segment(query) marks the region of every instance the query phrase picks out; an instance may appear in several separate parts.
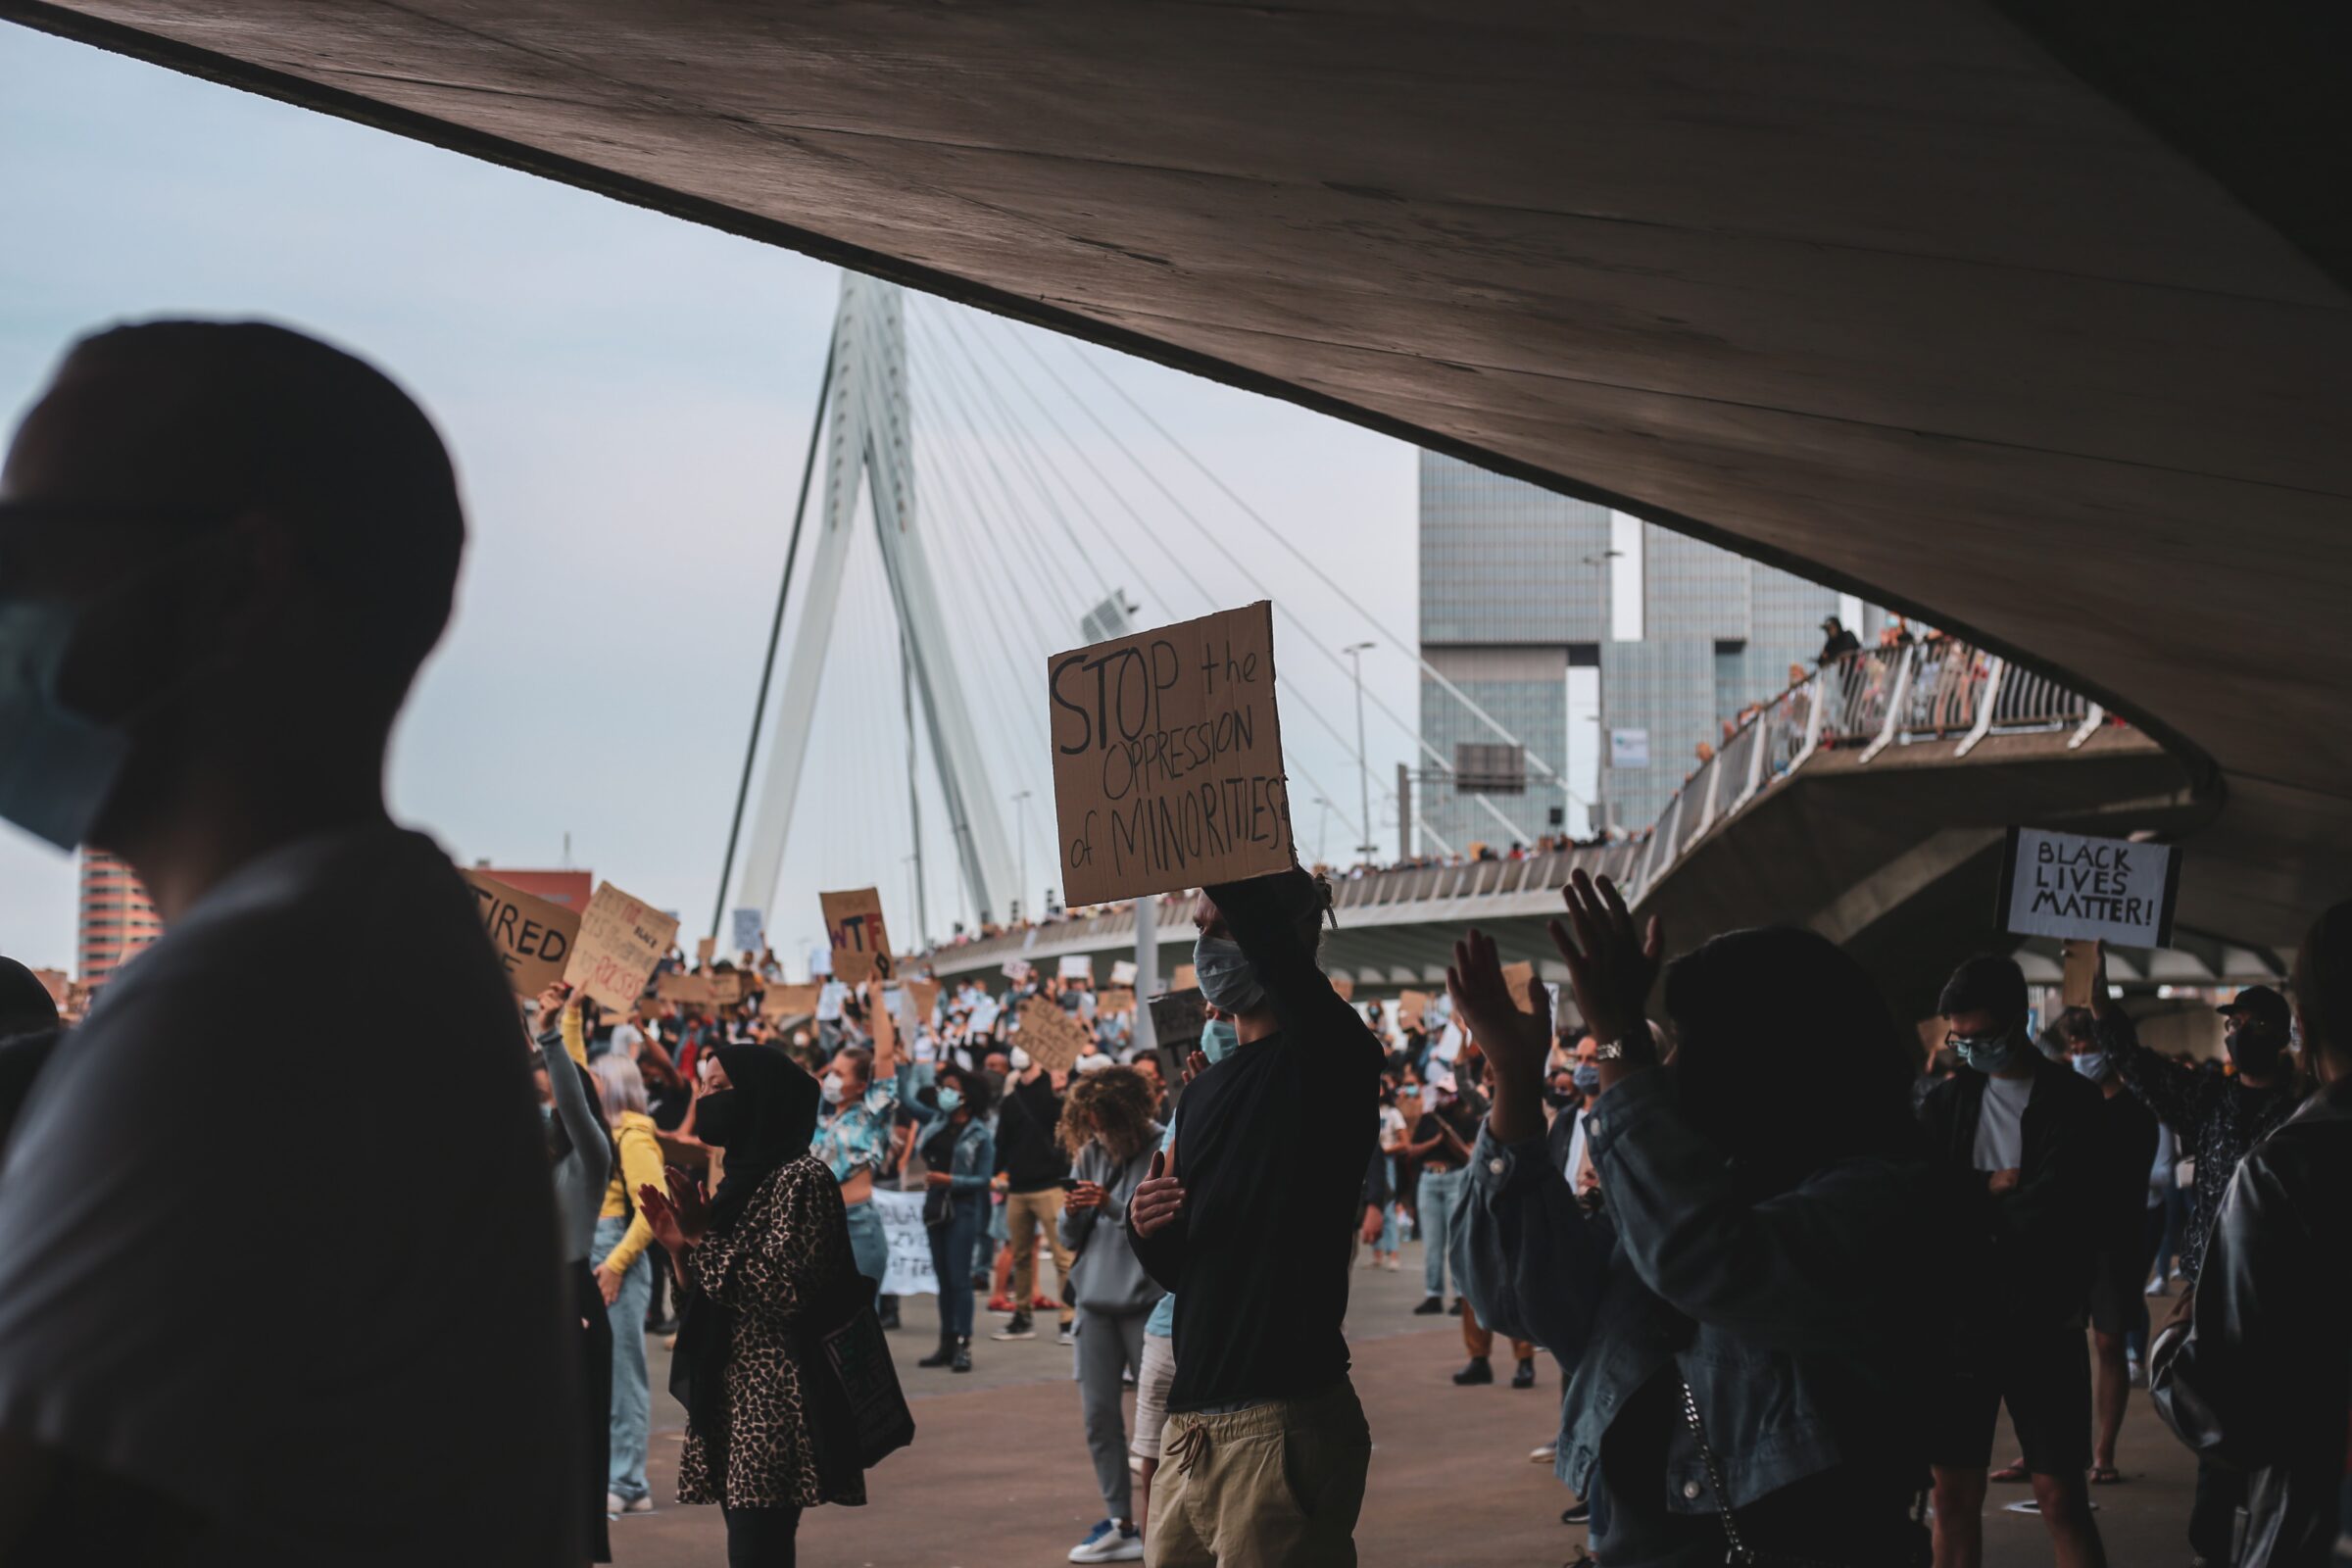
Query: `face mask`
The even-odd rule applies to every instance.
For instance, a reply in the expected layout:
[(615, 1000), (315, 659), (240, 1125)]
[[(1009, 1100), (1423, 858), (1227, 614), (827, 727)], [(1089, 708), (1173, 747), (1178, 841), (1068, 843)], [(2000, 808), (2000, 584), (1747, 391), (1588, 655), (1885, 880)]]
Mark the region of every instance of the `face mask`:
[(2016, 1065), (2023, 1056), (2014, 1030), (2005, 1030), (1995, 1035), (1981, 1037), (1954, 1036), (1950, 1042), (1970, 1067), (1988, 1076), (1995, 1075)]
[(699, 1102), (695, 1111), (694, 1133), (701, 1141), (723, 1150), (742, 1132), (737, 1123), (741, 1107), (739, 1092), (729, 1089), (711, 1093)]
[(1236, 942), (1200, 935), (1196, 941), (1195, 965), (1198, 982), (1205, 1001), (1225, 1013), (1236, 1014), (1251, 1010), (1263, 1001), (1264, 993), (1246, 955)]
[(1230, 1019), (1212, 1019), (1205, 1022), (1200, 1039), (1200, 1049), (1212, 1064), (1219, 1062), (1239, 1049), (1238, 1029)]
[(57, 680), (85, 608), (67, 604), (27, 602), (0, 605), (0, 816), (64, 851), (83, 843), (112, 793), (130, 749), (129, 735), (122, 728), (97, 724), (69, 710), (57, 696)]
[(959, 1091), (951, 1086), (942, 1086), (936, 1090), (936, 1100), (937, 1107), (943, 1115), (952, 1114), (963, 1105), (963, 1098)]
[(821, 1080), (820, 1092), (825, 1103), (838, 1105), (844, 1098), (844, 1085), (842, 1077), (837, 1073), (829, 1073)]
[(1548, 1087), (1544, 1091), (1544, 1098), (1546, 1103), (1555, 1109), (1564, 1109), (1578, 1099), (1574, 1092)]
[(2107, 1054), (2100, 1052), (2079, 1054), (2072, 1058), (2074, 1069), (2080, 1074), (2094, 1083), (2103, 1083), (2111, 1076), (2113, 1069)]
[(2228, 1054), (2240, 1072), (2267, 1073), (2277, 1064), (2280, 1054), (2280, 1046), (2257, 1026), (2242, 1025), (2227, 1034), (2226, 1041)]
[(1032, 1065), (1032, 1059), (1022, 1047), (1014, 1046), (1009, 1054), (1009, 1063), (1015, 1072), (1026, 1072)]
[(1580, 1063), (1574, 1070), (1572, 1076), (1576, 1089), (1589, 1095), (1599, 1089), (1599, 1073), (1596, 1065), (1592, 1063)]

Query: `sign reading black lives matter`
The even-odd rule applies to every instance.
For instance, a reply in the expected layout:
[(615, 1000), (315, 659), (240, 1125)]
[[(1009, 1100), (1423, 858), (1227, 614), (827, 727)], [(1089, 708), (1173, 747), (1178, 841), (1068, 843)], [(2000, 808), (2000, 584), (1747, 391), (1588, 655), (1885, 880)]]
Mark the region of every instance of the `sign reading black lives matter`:
[(2105, 941), (2129, 947), (2159, 948), (2170, 946), (2180, 865), (2177, 847), (2014, 827), (2010, 828), (2000, 892), (2000, 913), (2007, 931), (2025, 935)]
[(1061, 876), (1065, 904), (1082, 906), (1258, 876), (1286, 869), (1295, 859), (1275, 695), (1271, 604), (1263, 602), (1054, 656), (1049, 662), (1049, 689)]

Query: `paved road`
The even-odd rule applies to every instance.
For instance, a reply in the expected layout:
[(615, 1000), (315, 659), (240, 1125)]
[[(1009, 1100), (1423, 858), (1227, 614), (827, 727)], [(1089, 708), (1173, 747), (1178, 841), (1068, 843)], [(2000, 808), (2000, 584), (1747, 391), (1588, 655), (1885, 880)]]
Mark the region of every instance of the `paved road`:
[[(868, 1507), (816, 1509), (804, 1524), (802, 1560), (811, 1568), (1024, 1568), (1056, 1563), (1102, 1513), (1082, 1434), (1069, 1353), (1046, 1331), (1038, 1341), (999, 1345), (984, 1338), (1003, 1321), (984, 1313), (971, 1375), (914, 1368), (936, 1341), (931, 1298), (906, 1302), (906, 1330), (893, 1338), (919, 1428), (916, 1445), (888, 1459), (870, 1479)], [(1357, 1385), (1376, 1444), (1358, 1547), (1366, 1568), (1545, 1568), (1573, 1560), (1583, 1534), (1558, 1523), (1569, 1495), (1527, 1452), (1556, 1427), (1558, 1383), (1547, 1360), (1536, 1391), (1453, 1387), (1448, 1379), (1464, 1360), (1457, 1321), (1409, 1315), (1421, 1294), (1417, 1248), (1407, 1246), (1404, 1272), (1358, 1270), (1348, 1326)], [(2129, 1484), (2096, 1493), (2112, 1562), (2124, 1566), (2187, 1560), (2181, 1537), (2194, 1468), (2134, 1393), (2119, 1458)], [(667, 1364), (657, 1345), (655, 1432), (651, 1472), (659, 1511), (613, 1524), (614, 1561), (626, 1568), (715, 1568), (724, 1562), (723, 1528), (715, 1510), (672, 1503), (683, 1414), (662, 1391)], [(2050, 1561), (2038, 1520), (1995, 1511), (1986, 1522), (1987, 1568), (2025, 1568)], [(1995, 1506), (2029, 1494), (2015, 1487), (1995, 1489)], [(1508, 1378), (1507, 1348), (1496, 1370)]]

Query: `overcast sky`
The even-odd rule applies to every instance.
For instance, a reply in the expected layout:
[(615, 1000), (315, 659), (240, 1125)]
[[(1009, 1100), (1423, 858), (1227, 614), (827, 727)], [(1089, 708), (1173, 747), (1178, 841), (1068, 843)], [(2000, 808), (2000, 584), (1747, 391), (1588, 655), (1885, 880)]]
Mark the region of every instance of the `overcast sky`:
[[(456, 452), (473, 530), (457, 615), (395, 737), (392, 808), (466, 861), (579, 865), (685, 917), (688, 941), (706, 929), (840, 275), (829, 266), (0, 23), (0, 403), (12, 427), (68, 340), (97, 323), (163, 314), (268, 316), (363, 352), (419, 396)], [(1051, 780), (1031, 721), (1042, 714), (1044, 653), (1079, 643), (1073, 612), (1111, 585), (1141, 602), (1146, 624), (1204, 612), (1178, 561), (1224, 605), (1259, 597), (1220, 553), (1230, 548), (1298, 618), (1276, 624), (1298, 835), (1342, 857), (1357, 831), (1352, 698), (1346, 673), (1314, 648), (1415, 633), (1414, 450), (1324, 417), (929, 300), (909, 299), (919, 513), (953, 602), (946, 617), (1000, 799), (1027, 788), (1030, 897), (1050, 881)], [(770, 934), (780, 948), (815, 937), (817, 889), (878, 884), (895, 932), (912, 930), (906, 743), (898, 718), (897, 653), (876, 550), (863, 538), (850, 570)], [(39, 965), (72, 962), (73, 862), (0, 823), (0, 952)], [(1311, 557), (1368, 614), (1318, 586), (1100, 378), (1098, 368)], [(1364, 657), (1367, 687), (1409, 723), (1418, 706), (1412, 663), (1386, 644)], [(934, 792), (925, 792), (932, 927), (944, 933), (958, 899)], [(1374, 709), (1368, 749), (1379, 841), (1382, 792), (1410, 742)], [(979, 441), (1012, 412), (1024, 434)]]

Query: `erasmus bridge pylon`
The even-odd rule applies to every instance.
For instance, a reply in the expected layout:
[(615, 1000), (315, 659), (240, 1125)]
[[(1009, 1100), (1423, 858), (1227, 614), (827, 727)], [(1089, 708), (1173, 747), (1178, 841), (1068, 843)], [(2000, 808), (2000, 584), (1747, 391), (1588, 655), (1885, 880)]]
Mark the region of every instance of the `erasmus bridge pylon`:
[(980, 921), (1001, 918), (1018, 893), (1018, 877), (948, 635), (917, 506), (909, 416), (905, 317), (901, 290), (891, 283), (844, 271), (827, 371), (822, 505), (814, 543), (804, 564), (806, 588), (778, 701), (742, 868), (738, 905), (771, 911), (808, 757), (815, 707), (857, 524), (859, 490), (865, 491), (904, 651), (911, 704), (920, 708), (961, 878)]

